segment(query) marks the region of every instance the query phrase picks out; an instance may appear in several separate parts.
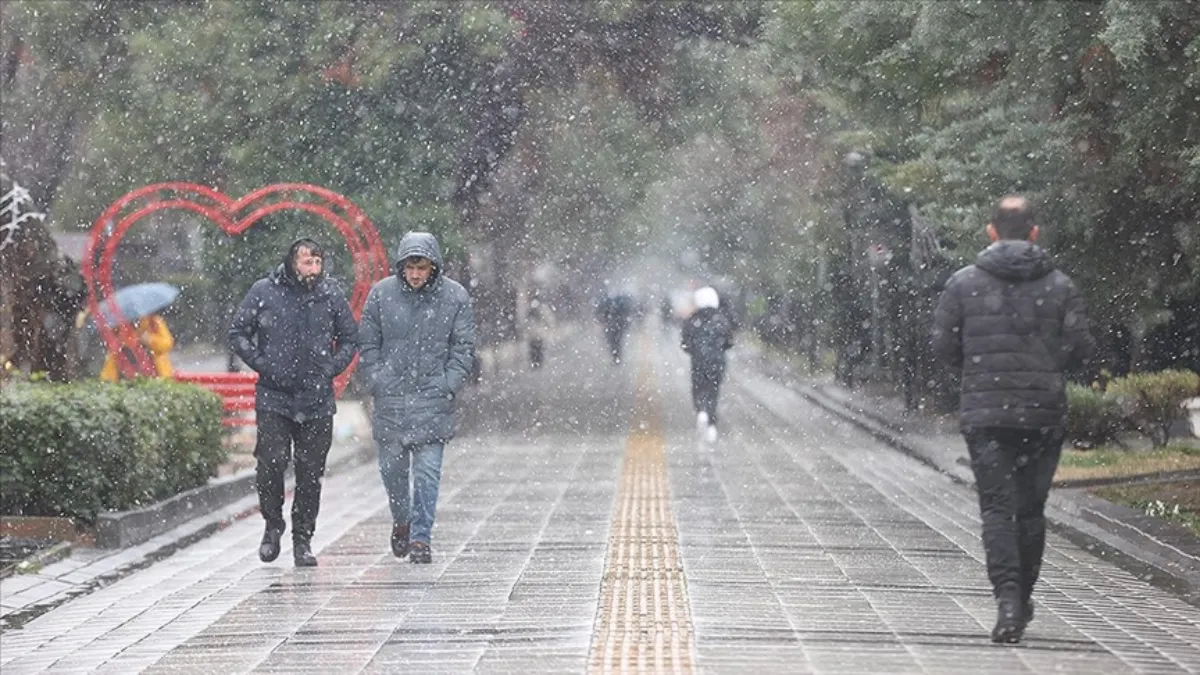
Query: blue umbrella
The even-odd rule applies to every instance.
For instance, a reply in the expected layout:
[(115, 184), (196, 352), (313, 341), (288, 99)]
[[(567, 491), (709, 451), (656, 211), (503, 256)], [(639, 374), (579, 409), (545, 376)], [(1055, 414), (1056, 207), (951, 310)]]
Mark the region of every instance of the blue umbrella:
[(122, 317), (112, 317), (108, 299), (101, 300), (99, 306), (106, 323), (112, 325), (125, 321), (132, 322), (158, 311), (170, 305), (176, 298), (181, 290), (167, 283), (156, 282), (139, 284), (122, 288), (116, 291), (112, 296)]

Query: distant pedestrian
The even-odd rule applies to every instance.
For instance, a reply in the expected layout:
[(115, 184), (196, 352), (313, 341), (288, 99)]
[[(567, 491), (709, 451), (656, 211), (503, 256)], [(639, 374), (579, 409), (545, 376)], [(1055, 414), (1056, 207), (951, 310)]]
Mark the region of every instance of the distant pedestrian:
[(531, 368), (537, 369), (542, 366), (545, 356), (546, 343), (553, 326), (551, 310), (549, 306), (537, 299), (533, 299), (526, 313), (525, 326), (525, 332)]
[(633, 321), (636, 309), (636, 302), (631, 295), (621, 292), (614, 292), (603, 295), (597, 306), (597, 316), (602, 324), (606, 343), (613, 363), (618, 365), (622, 363), (624, 338)]
[[(372, 423), (381, 477), (388, 495), (393, 524), (390, 543), (394, 556), (416, 563), (431, 563), (431, 537), (438, 495), (444, 446), (456, 434), (457, 422), (455, 398), (471, 374), (475, 359), (475, 325), (471, 299), (462, 285), (444, 275), (444, 266), (439, 244), (432, 234), (411, 231), (400, 240), (395, 274), (375, 283), (367, 298), (360, 325), (361, 345), (360, 367), (368, 390), (374, 398)], [(413, 484), (410, 494), (410, 470)]]
[(332, 379), (350, 365), (357, 348), (357, 327), (343, 291), (323, 274), (323, 248), (312, 239), (302, 237), (291, 244), (276, 271), (253, 284), (239, 307), (228, 336), (233, 350), (258, 376), (255, 400), (257, 438), (255, 447), (257, 491), (266, 526), (258, 554), (263, 563), (277, 559), (286, 525), (283, 516), (285, 470), (294, 455), (296, 483), (292, 508), (293, 561), (298, 568), (318, 565), (310, 546), (320, 505), (321, 483), (332, 438), (333, 415), (336, 409)]
[(675, 310), (674, 305), (669, 294), (664, 294), (660, 301), (659, 311), (661, 327), (664, 333), (671, 328), (675, 318)]
[(1029, 202), (1020, 196), (1007, 196), (1000, 200), (986, 230), (993, 243), (979, 254), (974, 264), (961, 269), (949, 279), (936, 310), (932, 344), (939, 360), (961, 372), (960, 426), (968, 446), (979, 497), (988, 574), (998, 606), (998, 617), (991, 636), (994, 642), (1018, 643), (1033, 615), (1032, 591), (1039, 575), (1045, 542), (1044, 507), (1061, 453), (1067, 410), (1064, 371), (1080, 367), (1092, 351), (1083, 301), (1071, 278), (1056, 269), (1048, 253), (1034, 244), (1039, 233)]
[[(122, 345), (121, 350), (127, 354), (130, 361), (136, 365), (140, 365), (138, 360), (133, 357), (134, 346), (139, 343), (150, 352), (153, 371), (138, 374), (162, 378), (171, 378), (174, 372), (169, 354), (175, 345), (175, 341), (164, 318), (157, 314), (151, 314), (138, 320), (131, 326), (117, 326), (115, 330), (118, 342)], [(99, 379), (109, 382), (117, 382), (120, 378), (117, 353), (108, 351), (99, 374)]]
[(719, 391), (726, 369), (726, 352), (733, 345), (733, 326), (726, 313), (721, 311), (719, 296), (715, 289), (706, 286), (696, 290), (694, 294), (695, 312), (683, 322), (681, 333), (682, 347), (691, 357), (691, 386), (693, 407), (697, 415), (697, 428), (710, 443), (717, 439), (717, 406)]

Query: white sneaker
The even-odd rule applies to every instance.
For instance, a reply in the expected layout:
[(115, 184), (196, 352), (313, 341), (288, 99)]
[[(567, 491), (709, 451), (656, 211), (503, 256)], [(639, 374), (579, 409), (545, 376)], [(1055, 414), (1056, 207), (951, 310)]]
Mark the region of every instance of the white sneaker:
[(709, 425), (706, 430), (705, 435), (705, 439), (710, 443), (717, 441), (718, 433), (716, 425)]
[(703, 432), (709, 425), (709, 418), (708, 413), (704, 411), (700, 411), (697, 415), (696, 428), (698, 432)]

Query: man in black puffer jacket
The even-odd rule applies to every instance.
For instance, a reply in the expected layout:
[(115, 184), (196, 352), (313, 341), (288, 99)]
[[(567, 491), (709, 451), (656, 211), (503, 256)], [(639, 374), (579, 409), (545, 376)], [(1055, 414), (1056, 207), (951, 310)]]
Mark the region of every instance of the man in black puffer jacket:
[(1059, 459), (1067, 411), (1064, 371), (1081, 366), (1091, 353), (1088, 323), (1080, 293), (1067, 275), (1057, 270), (1045, 251), (1033, 243), (1040, 232), (1027, 199), (1010, 195), (1001, 200), (986, 231), (994, 243), (978, 255), (975, 264), (957, 271), (948, 282), (935, 312), (933, 347), (938, 359), (961, 372), (960, 426), (968, 445), (978, 491), (988, 572), (998, 604), (998, 619), (991, 638), (997, 642), (1018, 643), (1033, 614), (1031, 595), (1040, 570), (1045, 538), (1044, 506)]
[(707, 441), (714, 442), (717, 437), (717, 406), (720, 386), (724, 377), (726, 365), (726, 352), (733, 345), (733, 327), (731, 321), (720, 309), (719, 295), (714, 288), (706, 286), (694, 291), (696, 310), (683, 324), (681, 331), (681, 347), (691, 356), (691, 375), (693, 406), (697, 414), (697, 429), (704, 434)]
[(335, 410), (333, 378), (348, 367), (357, 351), (357, 326), (343, 292), (323, 275), (323, 250), (313, 239), (303, 238), (292, 243), (276, 271), (253, 285), (240, 305), (229, 333), (231, 348), (258, 376), (255, 405), (257, 430), (255, 453), (259, 502), (267, 526), (259, 551), (260, 560), (271, 563), (280, 553), (280, 540), (285, 529), (282, 509), (284, 501), (284, 473), (294, 453), (296, 482), (292, 512), (294, 562), (298, 566), (316, 566), (310, 544), (320, 503), (321, 481), (332, 439), (332, 421)]

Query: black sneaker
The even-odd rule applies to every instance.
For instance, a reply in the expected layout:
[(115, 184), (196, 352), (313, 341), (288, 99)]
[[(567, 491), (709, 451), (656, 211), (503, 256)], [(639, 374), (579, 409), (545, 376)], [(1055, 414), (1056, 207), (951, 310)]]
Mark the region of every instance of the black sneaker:
[(997, 594), (997, 621), (991, 635), (992, 642), (1014, 644), (1019, 643), (1022, 637), (1027, 623), (1026, 617), (1026, 608), (1018, 588), (1005, 586), (1001, 588)]
[(317, 567), (318, 561), (311, 551), (311, 547), (309, 542), (294, 542), (293, 548), (294, 558), (294, 563), (296, 567)]
[(406, 523), (402, 525), (394, 525), (390, 539), (390, 545), (394, 556), (398, 558), (405, 558), (409, 552), (409, 539), (410, 525)]
[(268, 527), (265, 531), (260, 544), (259, 555), (260, 560), (265, 563), (270, 563), (277, 559), (280, 553), (280, 546), (283, 530), (275, 529)]
[(409, 558), (410, 562), (418, 564), (428, 564), (432, 562), (431, 550), (429, 544), (417, 541), (409, 544)]

